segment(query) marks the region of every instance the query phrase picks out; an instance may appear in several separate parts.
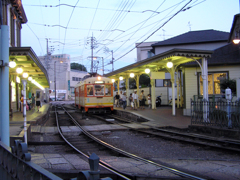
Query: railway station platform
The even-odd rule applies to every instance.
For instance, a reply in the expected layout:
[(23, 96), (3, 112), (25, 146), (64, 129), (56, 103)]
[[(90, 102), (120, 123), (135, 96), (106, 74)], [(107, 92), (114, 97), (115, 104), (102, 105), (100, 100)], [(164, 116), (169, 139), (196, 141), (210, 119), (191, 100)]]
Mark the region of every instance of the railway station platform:
[(128, 106), (125, 110), (122, 108), (116, 107), (113, 109), (120, 111), (126, 111), (143, 117), (149, 121), (141, 124), (159, 127), (163, 127), (170, 126), (178, 128), (188, 128), (189, 125), (191, 125), (191, 117), (187, 116), (183, 116), (183, 112), (182, 109), (176, 109), (176, 114), (174, 117), (172, 114), (172, 107), (170, 106), (162, 106), (155, 109), (153, 110), (147, 107), (144, 108), (146, 109), (142, 109), (138, 108), (138, 110), (134, 110), (129, 107)]

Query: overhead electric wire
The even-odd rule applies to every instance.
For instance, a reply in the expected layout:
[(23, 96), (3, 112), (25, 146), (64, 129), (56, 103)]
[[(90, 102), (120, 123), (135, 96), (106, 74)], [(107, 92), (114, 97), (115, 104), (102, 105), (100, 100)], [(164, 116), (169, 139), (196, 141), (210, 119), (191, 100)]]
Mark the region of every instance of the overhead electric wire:
[[(139, 30), (148, 20), (149, 19), (150, 19), (152, 15), (153, 17), (153, 12), (148, 19), (143, 23), (141, 25), (130, 37), (130, 38), (136, 34)], [(164, 0), (157, 8), (155, 11), (156, 11), (163, 5), (166, 0)], [(126, 42), (126, 40), (121, 46), (117, 48), (114, 52), (121, 48)]]
[[(159, 13), (161, 12), (156, 12), (152, 10), (137, 11), (123, 10), (112, 9), (102, 8), (85, 7), (80, 6), (75, 6), (77, 8), (93, 9), (95, 9), (107, 11), (121, 11), (129, 13), (141, 13), (150, 12)], [(36, 5), (26, 4), (23, 6), (31, 6), (46, 7), (51, 7), (49, 8), (56, 7), (64, 6), (75, 7), (72, 5), (67, 4), (51, 5)]]
[[(44, 23), (43, 15), (42, 10), (42, 8), (40, 8), (41, 12), (42, 22)], [(47, 37), (45, 27), (44, 28), (45, 37)], [(40, 5), (41, 3), (41, 1), (39, 0)]]
[[(184, 9), (183, 7), (183, 10), (182, 10), (179, 12), (187, 10), (205, 1), (205, 0), (202, 1), (196, 4), (193, 3), (195, 3), (199, 0), (197, 0), (191, 4), (192, 5)], [(146, 40), (143, 41), (135, 47), (131, 49), (131, 50), (126, 53), (128, 54), (129, 53), (137, 47), (142, 43), (145, 41)], [(121, 58), (122, 58), (122, 56), (119, 58), (114, 61), (114, 62), (120, 59)], [(127, 49), (130, 47), (125, 48)], [(149, 38), (148, 36), (147, 40)], [(123, 55), (124, 56), (127, 54)], [(161, 27), (163, 27), (162, 25)], [(164, 25), (164, 24), (163, 23), (163, 25)], [(149, 31), (150, 31), (150, 30), (149, 29)], [(157, 31), (158, 31), (158, 30), (157, 29)], [(107, 65), (108, 65), (108, 64), (107, 63)]]
[[(122, 14), (122, 11), (121, 11), (120, 15), (119, 13), (118, 16), (117, 15), (116, 19), (113, 19), (113, 23), (112, 26), (108, 27), (111, 28), (118, 28), (118, 27), (122, 22), (125, 18), (127, 14), (128, 13)], [(129, 4), (130, 5), (128, 5), (128, 3), (128, 2), (124, 5), (123, 9), (121, 9), (124, 10), (125, 8), (129, 8), (130, 6), (130, 10), (132, 8), (136, 1), (136, 0), (132, 3), (132, 0)], [(109, 33), (106, 35), (105, 35), (106, 33), (104, 34), (105, 36), (101, 35), (104, 36), (98, 39), (99, 40), (106, 39), (110, 36), (112, 35)], [(103, 46), (97, 51), (99, 52), (104, 48), (107, 46)], [(126, 7), (127, 5), (129, 7)]]
[[(69, 27), (68, 26), (69, 24), (74, 11), (76, 5), (78, 4), (79, 0), (77, 0), (77, 1), (74, 7), (73, 8), (72, 12), (69, 19), (66, 27)], [(65, 42), (66, 35), (67, 29), (67, 28), (66, 28), (64, 38), (64, 44)], [(64, 50), (64, 46), (62, 52), (63, 55)]]
[(115, 60), (113, 61), (115, 62), (122, 58), (123, 57), (128, 54), (132, 51), (137, 47), (148, 39), (160, 29), (163, 27), (172, 19), (184, 9), (192, 0), (191, 0), (186, 4), (178, 11), (170, 18), (162, 25), (152, 33), (146, 38), (135, 47), (133, 48), (123, 55)]
[[(126, 6), (125, 5), (125, 2), (127, 1), (121, 1), (120, 6), (119, 4), (117, 10), (119, 11), (121, 12), (117, 12), (117, 11), (112, 15), (110, 17), (112, 18), (110, 20), (104, 29), (104, 30), (111, 29), (109, 28), (113, 26), (111, 24), (115, 21), (116, 21), (116, 17), (120, 15), (117, 15), (122, 12), (122, 7)], [(100, 39), (98, 40), (103, 39), (101, 37), (105, 35), (105, 32), (102, 32), (97, 39)]]
[(41, 45), (40, 41), (38, 37), (30, 27), (28, 24), (26, 24), (32, 32), (36, 37), (37, 38), (42, 51), (43, 54), (43, 49)]
[(87, 36), (88, 38), (90, 30), (92, 27), (92, 25), (94, 21), (96, 13), (97, 12), (100, 1), (101, 0), (98, 0), (97, 8), (96, 8), (92, 21), (88, 32)]

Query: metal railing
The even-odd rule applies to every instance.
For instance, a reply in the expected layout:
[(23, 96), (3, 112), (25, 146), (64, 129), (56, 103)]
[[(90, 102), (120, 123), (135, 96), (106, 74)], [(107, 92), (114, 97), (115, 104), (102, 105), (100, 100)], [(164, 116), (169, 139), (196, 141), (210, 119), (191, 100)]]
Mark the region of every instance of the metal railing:
[(240, 129), (240, 101), (228, 102), (224, 99), (219, 99), (215, 101), (208, 101), (204, 99), (200, 99), (194, 100), (191, 99), (191, 124), (197, 124), (210, 126), (214, 126), (222, 128), (227, 128)]
[(14, 146), (10, 148), (0, 141), (0, 179), (6, 179), (17, 180), (21, 179), (26, 180), (47, 180), (52, 179), (56, 180), (60, 180), (62, 179), (57, 176), (56, 176), (50, 172), (31, 162), (31, 155), (32, 154), (28, 153), (27, 146), (27, 144), (22, 142), (21, 140), (15, 140), (14, 145)]

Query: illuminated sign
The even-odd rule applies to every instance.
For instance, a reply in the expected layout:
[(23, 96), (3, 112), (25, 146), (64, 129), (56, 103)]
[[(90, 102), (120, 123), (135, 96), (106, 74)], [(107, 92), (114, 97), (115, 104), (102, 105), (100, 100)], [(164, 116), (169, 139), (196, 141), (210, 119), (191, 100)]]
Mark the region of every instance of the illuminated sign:
[(104, 83), (104, 81), (95, 81), (95, 84), (100, 84)]

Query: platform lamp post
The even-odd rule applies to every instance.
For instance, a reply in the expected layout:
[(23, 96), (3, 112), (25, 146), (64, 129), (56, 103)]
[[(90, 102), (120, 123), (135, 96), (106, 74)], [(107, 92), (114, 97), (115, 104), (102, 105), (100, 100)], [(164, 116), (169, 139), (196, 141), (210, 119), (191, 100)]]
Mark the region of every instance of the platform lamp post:
[(23, 86), (23, 99), (24, 97), (23, 102), (23, 109), (24, 125), (24, 141), (27, 145), (27, 121), (26, 106), (26, 90), (27, 80), (26, 78), (28, 77), (28, 73), (24, 72), (22, 76), (23, 76), (22, 82)]

